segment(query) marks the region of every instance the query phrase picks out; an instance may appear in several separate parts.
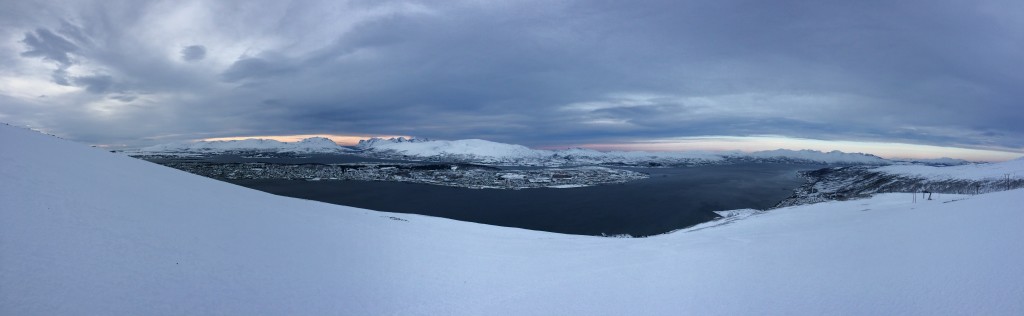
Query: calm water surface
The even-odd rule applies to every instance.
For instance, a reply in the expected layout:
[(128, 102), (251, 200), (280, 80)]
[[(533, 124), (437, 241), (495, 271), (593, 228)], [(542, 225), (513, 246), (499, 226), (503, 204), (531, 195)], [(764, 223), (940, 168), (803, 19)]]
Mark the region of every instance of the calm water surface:
[[(711, 220), (716, 216), (712, 211), (746, 208), (764, 209), (789, 196), (804, 181), (797, 176), (797, 171), (817, 169), (819, 165), (779, 164), (740, 164), (678, 168), (627, 168), (650, 174), (651, 178), (627, 183), (568, 189), (530, 189), (518, 190), (472, 189), (394, 182), (351, 181), (253, 180), (231, 180), (236, 184), (275, 194), (382, 211), (420, 214), (480, 223), (571, 234), (626, 234), (644, 236), (663, 233)], [(314, 158), (298, 159), (244, 159), (250, 161), (293, 163), (313, 159), (321, 163), (338, 162)]]

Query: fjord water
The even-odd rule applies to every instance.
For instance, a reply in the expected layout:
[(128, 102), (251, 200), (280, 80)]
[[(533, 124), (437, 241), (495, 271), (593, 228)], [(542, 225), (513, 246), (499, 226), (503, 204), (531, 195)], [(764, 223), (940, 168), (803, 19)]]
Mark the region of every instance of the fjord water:
[(566, 189), (545, 188), (517, 190), (473, 189), (395, 182), (361, 181), (245, 180), (231, 180), (232, 183), (275, 194), (389, 212), (422, 214), (479, 223), (571, 234), (648, 236), (667, 232), (714, 219), (714, 211), (746, 208), (765, 209), (791, 195), (794, 189), (803, 183), (796, 171), (818, 169), (821, 165), (751, 163), (742, 164), (671, 168), (627, 168), (650, 174), (650, 178), (629, 183)]

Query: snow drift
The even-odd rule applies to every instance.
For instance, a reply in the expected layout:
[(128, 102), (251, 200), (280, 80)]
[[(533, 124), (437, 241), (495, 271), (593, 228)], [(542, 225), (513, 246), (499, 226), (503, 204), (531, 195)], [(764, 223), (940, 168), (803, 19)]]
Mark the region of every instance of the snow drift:
[(908, 194), (886, 194), (867, 199), (744, 213), (744, 220), (713, 222), (670, 234), (640, 239), (585, 237), (503, 228), (414, 215), (385, 213), (275, 196), (197, 176), (17, 128), (0, 126), (0, 235), (0, 315), (319, 314), (375, 315), (380, 314), (648, 314), (953, 314), (1024, 315), (1024, 220), (1024, 192), (1012, 191), (975, 196), (943, 196), (943, 200), (913, 202)]

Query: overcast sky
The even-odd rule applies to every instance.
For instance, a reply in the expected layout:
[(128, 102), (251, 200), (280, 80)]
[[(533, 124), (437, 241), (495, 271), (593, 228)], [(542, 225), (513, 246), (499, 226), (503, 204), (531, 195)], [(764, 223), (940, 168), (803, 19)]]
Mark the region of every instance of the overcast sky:
[(310, 134), (367, 135), (409, 135), (445, 139), (478, 138), (542, 147), (581, 144), (620, 144), (713, 136), (770, 136), (820, 140), (901, 143), (1024, 152), (1024, 1), (335, 1), (36, 1), (0, 0), (0, 121), (30, 127), (91, 144), (145, 144), (214, 137)]

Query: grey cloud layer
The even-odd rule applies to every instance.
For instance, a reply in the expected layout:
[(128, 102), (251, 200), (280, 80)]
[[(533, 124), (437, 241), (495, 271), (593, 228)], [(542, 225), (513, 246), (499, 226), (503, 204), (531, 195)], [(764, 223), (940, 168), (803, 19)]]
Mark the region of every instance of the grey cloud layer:
[(196, 61), (201, 60), (205, 58), (206, 52), (206, 48), (201, 45), (189, 45), (191, 46), (184, 47), (181, 51), (181, 56), (184, 61)]
[[(482, 138), (536, 145), (683, 136), (774, 134), (798, 137), (858, 140), (893, 140), (942, 145), (1024, 148), (1023, 72), (1024, 8), (1017, 2), (862, 1), (858, 2), (665, 1), (637, 2), (608, 1), (444, 3), (360, 2), (345, 4), (301, 2), (255, 4), (248, 2), (221, 2), (208, 10), (220, 24), (210, 29), (255, 43), (270, 37), (275, 45), (253, 45), (218, 65), (215, 60), (238, 44), (222, 37), (208, 42), (168, 43), (171, 54), (160, 54), (136, 42), (153, 10), (148, 3), (102, 11), (108, 4), (82, 5), (48, 24), (22, 24), (16, 45), (20, 58), (51, 61), (53, 83), (83, 87), (83, 96), (62, 96), (61, 105), (35, 112), (15, 101), (0, 108), (15, 124), (19, 118), (86, 141), (115, 142), (148, 137), (188, 138), (250, 134), (345, 133), (411, 134), (439, 138)], [(100, 98), (125, 104), (100, 116), (75, 106)], [(79, 63), (92, 65), (90, 73), (71, 75)], [(331, 15), (342, 11), (365, 12), (345, 20)], [(108, 133), (97, 128), (118, 125)]]

